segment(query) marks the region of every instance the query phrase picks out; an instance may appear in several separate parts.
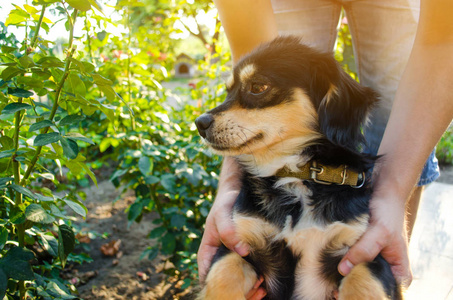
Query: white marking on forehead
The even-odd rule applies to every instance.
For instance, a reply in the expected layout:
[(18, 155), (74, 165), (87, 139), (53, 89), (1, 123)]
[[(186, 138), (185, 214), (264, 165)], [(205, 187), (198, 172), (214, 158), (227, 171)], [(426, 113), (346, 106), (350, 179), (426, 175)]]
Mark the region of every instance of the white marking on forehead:
[(226, 80), (225, 82), (227, 89), (229, 89), (233, 87), (234, 83), (234, 75), (232, 74), (230, 74)]
[(249, 64), (242, 68), (242, 69), (239, 74), (239, 77), (242, 82), (244, 82), (248, 80), (255, 72), (256, 69), (254, 65), (253, 64)]

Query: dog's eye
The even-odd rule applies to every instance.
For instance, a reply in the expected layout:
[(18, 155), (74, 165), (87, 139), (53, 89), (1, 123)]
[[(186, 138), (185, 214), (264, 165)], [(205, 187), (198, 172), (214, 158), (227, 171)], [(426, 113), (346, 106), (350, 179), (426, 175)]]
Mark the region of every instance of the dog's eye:
[(252, 83), (250, 86), (250, 93), (254, 95), (259, 95), (263, 93), (269, 89), (269, 85), (258, 83)]

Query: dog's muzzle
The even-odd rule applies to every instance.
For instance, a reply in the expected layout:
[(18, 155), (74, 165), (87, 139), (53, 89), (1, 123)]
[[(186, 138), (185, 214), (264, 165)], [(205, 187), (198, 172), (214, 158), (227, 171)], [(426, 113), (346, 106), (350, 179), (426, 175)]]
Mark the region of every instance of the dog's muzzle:
[(199, 133), (203, 138), (206, 138), (206, 133), (207, 131), (214, 121), (213, 115), (205, 113), (196, 119), (195, 122), (196, 125)]

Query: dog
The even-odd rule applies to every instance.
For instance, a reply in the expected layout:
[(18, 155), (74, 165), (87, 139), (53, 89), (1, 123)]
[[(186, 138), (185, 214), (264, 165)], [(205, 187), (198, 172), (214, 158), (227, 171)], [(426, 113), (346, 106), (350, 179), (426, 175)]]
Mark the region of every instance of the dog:
[(401, 288), (392, 274), (389, 264), (379, 255), (374, 261), (357, 265), (344, 278), (337, 270), (337, 266), (350, 247), (360, 238), (367, 228), (369, 219), (369, 201), (372, 194), (372, 184), (369, 173), (378, 157), (361, 153), (365, 140), (362, 133), (372, 107), (378, 103), (378, 96), (372, 89), (362, 86), (345, 73), (330, 53), (323, 53), (305, 45), (297, 37), (285, 36), (260, 46), (238, 62), (226, 84), (227, 96), (222, 104), (197, 118), (195, 122), (199, 132), (207, 146), (220, 155), (234, 157), (243, 170), (241, 177), (242, 187), (234, 205), (232, 217), (240, 239), (250, 245), (250, 254), (243, 258), (224, 246), (220, 247), (213, 260), (198, 299), (244, 299), (259, 277), (263, 275), (268, 300), (294, 299), (403, 299)]

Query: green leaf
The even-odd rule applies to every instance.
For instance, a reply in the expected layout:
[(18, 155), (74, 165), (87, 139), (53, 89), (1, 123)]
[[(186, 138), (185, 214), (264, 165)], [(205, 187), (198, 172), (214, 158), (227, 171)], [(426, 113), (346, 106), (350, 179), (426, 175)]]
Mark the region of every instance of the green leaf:
[(175, 175), (171, 174), (166, 174), (161, 176), (161, 181), (160, 181), (163, 187), (168, 191), (174, 193), (176, 188)]
[[(20, 76), (22, 77), (18, 77), (17, 82), (19, 85), (23, 85), (27, 87), (27, 88), (31, 88), (35, 90), (36, 91), (43, 89), (44, 85), (43, 81), (41, 79), (30, 77), (26, 77)], [(30, 97), (34, 94), (33, 93), (30, 95), (25, 97)], [(19, 97), (22, 95), (14, 95)], [(31, 93), (32, 92), (27, 91), (29, 93)]]
[(24, 103), (11, 103), (7, 105), (6, 105), (2, 111), (2, 114), (8, 114), (15, 113), (15, 112), (28, 109), (32, 107), (31, 105)]
[(58, 231), (58, 249), (59, 257), (63, 267), (64, 269), (68, 255), (74, 250), (75, 244), (75, 236), (73, 231), (71, 227), (65, 224), (63, 224), (59, 226)]
[(44, 68), (60, 67), (64, 67), (64, 63), (59, 59), (57, 57), (49, 56), (45, 56), (47, 57), (42, 57), (42, 58), (38, 60), (37, 64), (42, 66)]
[(3, 250), (3, 248), (8, 240), (8, 231), (5, 227), (1, 227), (0, 230), (0, 250)]
[(84, 120), (85, 118), (85, 116), (81, 115), (69, 115), (60, 120), (59, 125), (62, 126), (75, 124), (80, 122)]
[(69, 300), (79, 298), (70, 294), (70, 293), (64, 285), (56, 280), (52, 280), (47, 284), (46, 288), (46, 292), (50, 294), (54, 299)]
[(42, 128), (46, 128), (55, 125), (49, 120), (44, 120), (35, 123), (30, 126), (28, 131), (31, 132), (42, 129)]
[(166, 232), (168, 233), (164, 235), (162, 239), (162, 251), (163, 253), (168, 255), (173, 254), (176, 247), (176, 239), (173, 233), (169, 232)]
[(1, 151), (0, 154), (0, 159), (8, 157), (12, 157), (15, 152), (15, 150), (14, 149), (10, 149), (10, 150)]
[(28, 98), (29, 97), (33, 96), (33, 92), (28, 91), (20, 88), (8, 88), (8, 94), (18, 97)]
[(4, 45), (2, 46), (1, 47), (1, 52), (6, 54), (9, 53), (13, 52), (19, 49), (17, 47), (13, 47)]
[(48, 214), (44, 208), (37, 204), (32, 203), (26, 208), (25, 212), (25, 216), (27, 220), (37, 223), (44, 224), (49, 224), (54, 222), (55, 218), (52, 216)]
[(91, 170), (85, 163), (81, 163), (82, 168), (85, 170), (88, 175), (92, 180), (97, 187), (97, 184), (98, 186), (96, 177), (95, 175)]
[(112, 175), (110, 179), (112, 181), (116, 179), (117, 178), (122, 176), (128, 172), (128, 169), (118, 169), (120, 170), (116, 170)]
[(36, 199), (36, 197), (34, 193), (33, 193), (28, 189), (19, 185), (13, 184), (12, 184), (8, 187), (10, 187), (16, 191), (32, 199)]
[(3, 185), (9, 182), (14, 180), (14, 178), (10, 177), (6, 177), (4, 178), (0, 178), (0, 185)]
[(9, 149), (13, 149), (14, 147), (14, 143), (13, 139), (7, 136), (4, 136), (0, 137), (0, 144), (5, 150)]
[(79, 148), (76, 142), (70, 139), (64, 138), (64, 137), (60, 139), (61, 146), (62, 144), (63, 152), (64, 156), (65, 156), (70, 159), (75, 159), (77, 156), (79, 152)]
[(19, 67), (13, 66), (8, 66), (7, 68), (3, 70), (0, 76), (4, 81), (8, 81), (12, 79), (14, 77), (22, 73), (25, 73), (25, 71), (18, 68)]
[(22, 67), (27, 68), (34, 66), (34, 62), (32, 58), (31, 57), (27, 55), (23, 55), (23, 56), (19, 58), (19, 61)]
[(52, 133), (39, 134), (35, 139), (33, 145), (36, 146), (42, 146), (60, 141), (61, 137), (60, 133), (56, 132), (52, 132)]
[(143, 156), (139, 159), (138, 163), (138, 167), (142, 174), (146, 176), (151, 174), (153, 169), (153, 160), (151, 157)]
[(26, 221), (25, 214), (20, 208), (16, 207), (17, 208), (12, 208), (10, 212), (10, 222), (17, 225), (18, 224), (22, 224)]
[(106, 85), (110, 86), (114, 84), (113, 83), (111, 80), (107, 79), (102, 76), (98, 74), (93, 74), (91, 75), (94, 81), (98, 86), (101, 85)]
[(91, 5), (89, 1), (87, 0), (66, 0), (67, 3), (72, 7), (81, 11), (87, 11), (91, 9)]
[(58, 255), (58, 242), (54, 236), (50, 235), (42, 234), (44, 235), (40, 235), (41, 241), (43, 245), (45, 250), (51, 255), (55, 257), (59, 256)]
[(29, 14), (24, 11), (18, 10), (19, 9), (15, 9), (11, 11), (6, 20), (4, 25), (6, 26), (18, 24), (26, 21), (30, 16)]
[(174, 214), (171, 218), (171, 226), (173, 226), (177, 228), (178, 230), (182, 228), (186, 223), (186, 218), (182, 215), (178, 214)]
[(144, 206), (143, 203), (139, 202), (135, 202), (129, 207), (128, 218), (129, 221), (133, 221), (137, 219), (141, 214)]
[(70, 93), (84, 97), (85, 97), (86, 93), (86, 88), (84, 83), (76, 73), (70, 73), (65, 82), (64, 85), (65, 90)]
[(65, 199), (64, 202), (72, 209), (78, 214), (84, 218), (86, 218), (87, 212), (88, 212), (87, 209), (82, 203), (70, 200)]
[(149, 238), (153, 239), (155, 238), (159, 238), (168, 230), (164, 227), (155, 227), (149, 234)]
[(107, 99), (111, 102), (115, 100), (118, 95), (117, 94), (111, 86), (105, 85), (98, 85), (98, 87), (104, 94)]
[(0, 299), (4, 299), (5, 294), (6, 296), (7, 286), (7, 277), (3, 270), (0, 267)]
[(92, 145), (96, 144), (88, 138), (84, 136), (79, 133), (75, 132), (70, 132), (66, 134), (65, 137), (69, 139), (82, 141), (88, 143)]
[(158, 177), (154, 176), (150, 175), (152, 176), (146, 176), (144, 177), (146, 185), (147, 184), (154, 184), (159, 182), (161, 180)]
[(104, 30), (99, 32), (98, 31), (97, 36), (98, 40), (100, 40), (102, 42), (105, 38), (107, 36), (107, 32)]
[(31, 266), (29, 261), (34, 258), (34, 254), (29, 250), (25, 248), (13, 247), (6, 254), (0, 261), (0, 267), (8, 278), (11, 278), (17, 280), (34, 280), (34, 273)]

